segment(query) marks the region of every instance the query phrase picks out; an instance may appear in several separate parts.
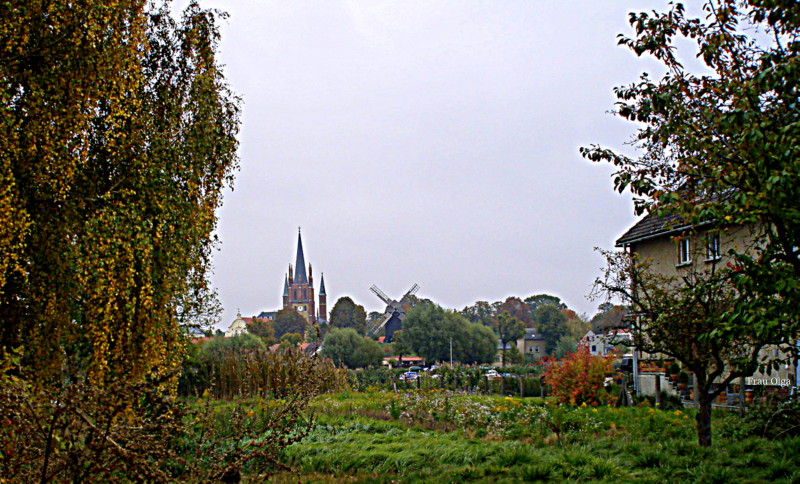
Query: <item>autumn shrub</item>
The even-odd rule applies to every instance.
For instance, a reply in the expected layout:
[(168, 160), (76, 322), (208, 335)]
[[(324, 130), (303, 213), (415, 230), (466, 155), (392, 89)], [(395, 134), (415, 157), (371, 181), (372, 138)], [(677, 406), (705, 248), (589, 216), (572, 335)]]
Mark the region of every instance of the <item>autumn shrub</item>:
[(587, 348), (581, 344), (577, 351), (568, 354), (564, 359), (558, 360), (550, 358), (545, 358), (541, 361), (545, 368), (543, 376), (545, 382), (550, 390), (549, 394), (553, 396), (560, 403), (575, 405), (586, 404), (594, 406), (601, 404), (605, 398), (606, 393), (602, 391), (605, 378), (612, 374), (613, 369), (612, 365), (613, 357), (592, 356)]
[(158, 389), (158, 381), (132, 384), (122, 379), (113, 380), (104, 389), (82, 382), (70, 384), (61, 390), (38, 388), (14, 374), (17, 366), (6, 364), (0, 374), (0, 412), (3, 430), (0, 434), (0, 474), (14, 482), (91, 482), (136, 481), (167, 482), (172, 476), (160, 464), (177, 459), (175, 450), (176, 436), (180, 435), (185, 409)]
[[(61, 387), (37, 387), (20, 376), (19, 357), (0, 360), (0, 476), (14, 482), (211, 482), (216, 481), (237, 482), (243, 476), (264, 476), (284, 467), (279, 458), (283, 449), (303, 438), (314, 423), (306, 412), (310, 399), (332, 385), (329, 362), (305, 355), (298, 351), (269, 356), (267, 368), (276, 372), (271, 389), (282, 396), (265, 398), (253, 390), (250, 400), (210, 401), (211, 391), (204, 391), (205, 398), (188, 401), (178, 398), (170, 390), (170, 375), (139, 382), (124, 378), (109, 379), (103, 387), (84, 380), (66, 383)], [(238, 389), (247, 389), (252, 382), (246, 380)]]

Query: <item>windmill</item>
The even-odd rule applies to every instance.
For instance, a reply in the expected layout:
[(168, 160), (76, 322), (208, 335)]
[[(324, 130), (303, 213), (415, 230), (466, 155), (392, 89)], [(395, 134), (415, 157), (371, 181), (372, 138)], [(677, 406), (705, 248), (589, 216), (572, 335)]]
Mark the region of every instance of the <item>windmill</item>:
[(402, 322), (405, 317), (405, 305), (409, 303), (411, 297), (418, 291), (419, 287), (416, 283), (398, 300), (392, 299), (375, 285), (369, 289), (378, 296), (386, 305), (386, 309), (384, 315), (369, 331), (370, 334), (375, 334), (383, 328), (385, 332), (385, 342), (390, 342), (395, 331), (400, 330), (402, 326)]

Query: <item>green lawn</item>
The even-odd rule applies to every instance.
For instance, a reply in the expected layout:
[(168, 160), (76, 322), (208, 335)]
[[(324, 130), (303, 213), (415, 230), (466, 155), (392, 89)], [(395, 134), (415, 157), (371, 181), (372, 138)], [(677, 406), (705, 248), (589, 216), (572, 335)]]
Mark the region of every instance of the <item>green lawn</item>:
[(606, 407), (560, 408), (545, 404), (541, 399), (521, 399), (429, 392), (398, 394), (377, 391), (366, 393), (349, 392), (318, 397), (312, 405), (318, 423), (303, 442), (287, 448), (283, 460), (298, 473), (283, 473), (271, 479), (276, 482), (326, 482), (610, 482), (800, 482), (800, 465), (795, 461), (800, 437), (773, 441), (750, 436), (750, 430), (737, 415), (715, 415), (714, 448), (708, 449), (696, 446), (692, 411), (664, 411), (647, 407), (617, 409)]

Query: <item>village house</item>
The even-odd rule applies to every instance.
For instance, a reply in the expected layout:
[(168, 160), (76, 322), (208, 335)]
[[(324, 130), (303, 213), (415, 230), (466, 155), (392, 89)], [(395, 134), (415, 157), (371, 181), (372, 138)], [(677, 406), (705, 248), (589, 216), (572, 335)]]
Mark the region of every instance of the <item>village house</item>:
[(584, 345), (592, 356), (608, 356), (614, 352), (618, 347), (627, 347), (632, 346), (632, 335), (630, 331), (622, 329), (623, 330), (613, 330), (606, 333), (596, 333), (590, 329), (579, 341), (579, 345)]
[(535, 329), (531, 328), (527, 328), (523, 337), (517, 341), (517, 348), (526, 360), (538, 360), (545, 356), (545, 349), (546, 343), (545, 339), (536, 333)]
[[(710, 223), (694, 227), (689, 226), (676, 216), (660, 219), (652, 215), (647, 215), (632, 227), (616, 241), (616, 246), (650, 263), (650, 269), (669, 277), (679, 277), (689, 271), (706, 272), (731, 262), (728, 252), (733, 249), (739, 252), (753, 252), (758, 238), (757, 227), (752, 225), (731, 225), (718, 227)], [(747, 379), (746, 385), (751, 386), (758, 385), (778, 388), (796, 384), (796, 363), (782, 366), (778, 371), (774, 371), (769, 375), (759, 372)], [(779, 348), (770, 347), (762, 350), (762, 359), (784, 357)], [(651, 355), (640, 351), (636, 353), (639, 360), (660, 359), (661, 355)]]

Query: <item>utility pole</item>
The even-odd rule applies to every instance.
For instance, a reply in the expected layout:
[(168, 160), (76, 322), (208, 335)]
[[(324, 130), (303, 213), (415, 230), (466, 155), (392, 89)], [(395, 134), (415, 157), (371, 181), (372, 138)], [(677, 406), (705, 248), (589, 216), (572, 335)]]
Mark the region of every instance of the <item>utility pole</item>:
[(450, 366), (452, 369), (453, 365), (453, 355), (452, 340), (452, 336), (450, 339)]
[[(634, 334), (633, 357), (633, 373), (632, 371), (633, 379), (634, 395), (639, 396), (639, 374), (638, 363), (639, 365), (638, 356), (638, 345), (635, 344), (638, 338), (637, 339)], [(637, 322), (637, 327), (640, 327), (639, 315), (636, 316)]]

